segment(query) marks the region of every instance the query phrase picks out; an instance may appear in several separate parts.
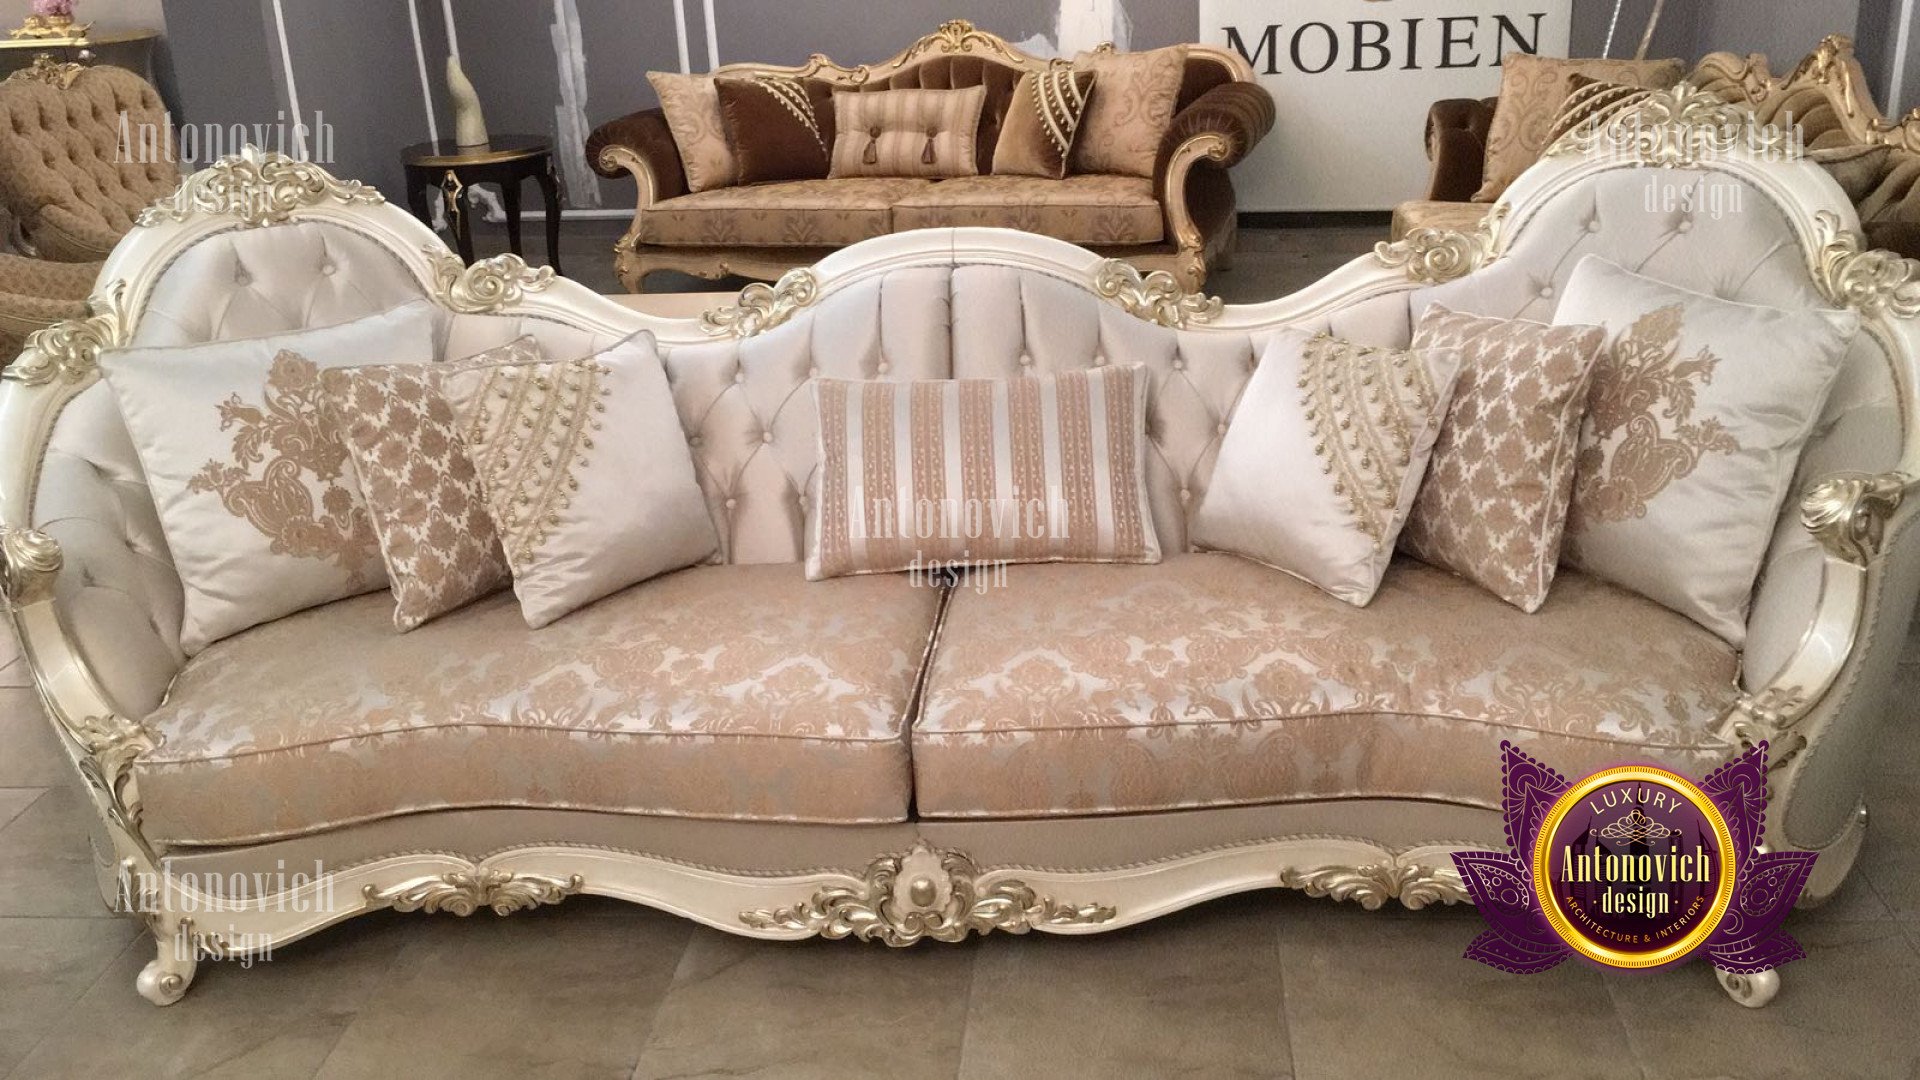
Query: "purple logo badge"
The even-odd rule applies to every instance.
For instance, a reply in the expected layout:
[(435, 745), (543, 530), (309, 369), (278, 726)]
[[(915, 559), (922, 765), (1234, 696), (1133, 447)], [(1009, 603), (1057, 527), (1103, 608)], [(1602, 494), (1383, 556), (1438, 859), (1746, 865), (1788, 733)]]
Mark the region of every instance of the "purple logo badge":
[(1503, 742), (1504, 808), (1509, 852), (1457, 852), (1453, 857), (1469, 893), (1491, 927), (1468, 946), (1467, 957), (1516, 974), (1546, 971), (1573, 954), (1613, 968), (1648, 969), (1681, 963), (1703, 950), (1719, 970), (1743, 975), (1768, 970), (1805, 955), (1796, 941), (1779, 930), (1817, 858), (1813, 853), (1760, 853), (1766, 798), (1766, 744), (1755, 746), (1698, 783), (1659, 767), (1630, 765), (1604, 769), (1575, 782)]

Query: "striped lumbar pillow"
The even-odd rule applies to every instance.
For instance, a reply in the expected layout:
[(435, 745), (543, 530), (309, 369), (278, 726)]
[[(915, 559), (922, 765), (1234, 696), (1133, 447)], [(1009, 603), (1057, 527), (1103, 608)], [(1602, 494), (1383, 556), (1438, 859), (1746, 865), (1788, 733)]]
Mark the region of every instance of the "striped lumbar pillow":
[(1037, 377), (899, 382), (816, 379), (814, 389), (819, 416), (820, 462), (807, 546), (807, 576), (813, 580), (845, 575), (1018, 562), (1155, 563), (1161, 558), (1147, 495), (1145, 413), (1149, 382), (1143, 366), (1126, 365)]

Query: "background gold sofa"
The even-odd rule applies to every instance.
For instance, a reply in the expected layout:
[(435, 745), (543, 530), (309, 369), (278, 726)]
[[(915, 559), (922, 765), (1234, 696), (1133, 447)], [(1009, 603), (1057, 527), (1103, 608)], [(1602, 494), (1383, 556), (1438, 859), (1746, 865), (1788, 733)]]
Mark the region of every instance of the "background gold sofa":
[[(1700, 773), (1761, 740), (1772, 746), (1767, 844), (1819, 853), (1804, 898), (1831, 896), (1861, 850), (1866, 762), (1892, 745), (1886, 705), (1920, 585), (1919, 265), (1865, 249), (1845, 194), (1811, 162), (1697, 161), (1685, 167), (1750, 194), (1750, 212), (1674, 224), (1639, 211), (1653, 166), (1611, 156), (1551, 156), (1520, 177), (1494, 216), (1498, 231), (1385, 245), (1296, 295), (1230, 308), (1102, 255), (1028, 232), (930, 229), (854, 246), (694, 320), (645, 316), (505, 255), (465, 267), (416, 218), (309, 165), (262, 154), (213, 165), (143, 219), (105, 262), (92, 315), (31, 347), (0, 383), (0, 592), (92, 808), (103, 896), (142, 917), (157, 941), (137, 987), (156, 1004), (180, 1000), (203, 958), (284, 944), (374, 910), (509, 913), (590, 893), (656, 906), (741, 935), (783, 940), (820, 936), (907, 945), (989, 932), (1101, 933), (1244, 889), (1289, 888), (1375, 906), (1465, 900), (1452, 852), (1504, 847), (1499, 746), (1506, 739), (1570, 774), (1632, 759)], [(1863, 322), (1780, 512), (1739, 650), (1673, 610), (1569, 569), (1535, 616), (1444, 572), (1401, 559), (1370, 606), (1358, 609), (1256, 563), (1191, 549), (1188, 527), (1257, 356), (1278, 329), (1325, 330), (1369, 345), (1404, 346), (1412, 335), (1411, 293), (1436, 281), (1468, 280), (1492, 314), (1545, 318), (1581, 255), (1599, 255), (1684, 288), (1767, 306), (1851, 307)], [(120, 409), (96, 367), (102, 349), (268, 334), (368, 315), (423, 296), (438, 304), (448, 356), (533, 334), (551, 355), (583, 355), (643, 328), (655, 334), (721, 551), (716, 562), (651, 580), (533, 632), (505, 592), (396, 638), (386, 597), (365, 595), (279, 619), (184, 656), (180, 584)], [(806, 581), (800, 562), (819, 433), (808, 380), (1000, 377), (1083, 369), (1138, 362), (1150, 380), (1145, 478), (1164, 561), (1154, 565), (1013, 565), (1002, 589), (941, 589), (899, 574)], [(1721, 980), (1742, 1003), (1764, 1004), (1780, 984), (1773, 973)], [(1674, 124), (1729, 122), (1716, 98), (1683, 102)]]
[[(667, 268), (710, 278), (733, 274), (770, 280), (851, 243), (912, 228), (980, 225), (1014, 228), (1055, 236), (1129, 261), (1144, 270), (1166, 269), (1186, 288), (1199, 289), (1209, 269), (1230, 253), (1236, 228), (1234, 191), (1227, 172), (1272, 128), (1275, 106), (1242, 57), (1229, 50), (1189, 44), (1185, 80), (1152, 177), (1070, 174), (1064, 179), (986, 175), (945, 180), (855, 177), (727, 187), (690, 194), (678, 150), (660, 108), (644, 110), (603, 124), (587, 140), (587, 158), (603, 176), (632, 175), (639, 189), (633, 226), (616, 246), (616, 269), (628, 290), (638, 292), (647, 273)], [(989, 153), (1020, 75), (1064, 62), (1034, 57), (963, 21), (953, 21), (883, 63), (847, 67), (819, 55), (800, 68), (740, 63), (717, 68), (717, 77), (771, 73), (821, 80), (840, 90), (988, 87), (979, 143)]]

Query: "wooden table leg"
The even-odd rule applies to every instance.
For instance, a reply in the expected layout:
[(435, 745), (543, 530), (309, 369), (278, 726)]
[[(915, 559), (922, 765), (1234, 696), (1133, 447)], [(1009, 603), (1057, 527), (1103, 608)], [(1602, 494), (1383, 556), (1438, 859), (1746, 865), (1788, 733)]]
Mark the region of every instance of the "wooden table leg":
[(410, 169), (406, 171), (407, 198), (410, 210), (424, 224), (432, 229), (431, 206), (424, 189), (428, 186), (426, 179)]
[(471, 263), (473, 259), (473, 248), (469, 216), (471, 207), (466, 188), (453, 170), (449, 169), (444, 174), (441, 185), (456, 242), (456, 248), (463, 261)]
[(546, 169), (534, 177), (541, 188), (545, 203), (548, 264), (557, 274), (561, 273), (559, 253), (559, 233), (561, 221), (561, 213), (557, 179), (554, 175), (552, 161), (550, 157)]
[(522, 255), (521, 204), (521, 180), (515, 177), (504, 179), (500, 185), (502, 193), (503, 205), (507, 220), (507, 227), (510, 251), (517, 255)]

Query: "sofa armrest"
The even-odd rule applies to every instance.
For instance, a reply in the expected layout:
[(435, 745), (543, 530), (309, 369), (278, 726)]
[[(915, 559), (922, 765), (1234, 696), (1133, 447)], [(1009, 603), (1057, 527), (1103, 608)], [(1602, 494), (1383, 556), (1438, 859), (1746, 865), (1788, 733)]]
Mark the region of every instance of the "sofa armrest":
[[(1178, 277), (1183, 288), (1196, 291), (1204, 280), (1209, 248), (1222, 247), (1233, 233), (1235, 200), (1226, 169), (1242, 160), (1275, 125), (1276, 108), (1270, 92), (1253, 82), (1230, 82), (1212, 87), (1176, 114), (1157, 157), (1154, 190), (1163, 207), (1168, 237), (1178, 249)], [(1213, 168), (1196, 171), (1194, 166), (1206, 162)]]
[(49, 205), (41, 208), (25, 226), (25, 231), (37, 257), (56, 262), (97, 264), (111, 253), (122, 237), (122, 233), (61, 206)]
[(1205, 140), (1210, 147), (1218, 145), (1217, 152), (1209, 148), (1206, 157), (1223, 168), (1236, 164), (1273, 128), (1276, 118), (1276, 105), (1270, 93), (1256, 82), (1230, 82), (1212, 87), (1177, 113), (1163, 142), (1160, 158), (1162, 172), (1181, 147), (1198, 140)]
[(1425, 137), (1427, 153), (1433, 165), (1426, 199), (1433, 201), (1467, 202), (1483, 184), (1487, 135), (1492, 121), (1496, 99), (1444, 99), (1434, 103), (1428, 114)]
[(683, 164), (661, 109), (655, 108), (633, 113), (600, 125), (587, 138), (585, 148), (587, 159), (596, 172), (608, 178), (618, 178), (623, 171), (632, 174), (639, 187), (639, 208), (687, 193), (688, 187)]

